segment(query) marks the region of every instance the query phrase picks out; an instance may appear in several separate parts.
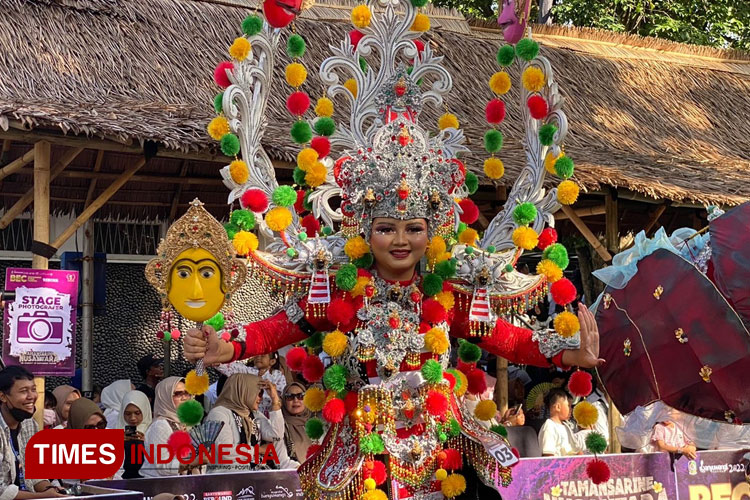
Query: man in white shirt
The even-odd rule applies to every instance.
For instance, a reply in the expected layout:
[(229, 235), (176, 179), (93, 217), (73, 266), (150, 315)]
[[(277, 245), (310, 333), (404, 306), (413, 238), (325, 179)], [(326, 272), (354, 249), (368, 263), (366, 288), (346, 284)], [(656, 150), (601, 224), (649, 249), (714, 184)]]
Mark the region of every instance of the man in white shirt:
[(575, 455), (580, 453), (580, 448), (575, 439), (571, 430), (564, 422), (570, 418), (571, 414), (571, 408), (569, 396), (565, 390), (558, 388), (554, 388), (549, 391), (545, 398), (545, 403), (550, 416), (543, 425), (538, 435), (539, 443), (543, 456), (560, 456)]

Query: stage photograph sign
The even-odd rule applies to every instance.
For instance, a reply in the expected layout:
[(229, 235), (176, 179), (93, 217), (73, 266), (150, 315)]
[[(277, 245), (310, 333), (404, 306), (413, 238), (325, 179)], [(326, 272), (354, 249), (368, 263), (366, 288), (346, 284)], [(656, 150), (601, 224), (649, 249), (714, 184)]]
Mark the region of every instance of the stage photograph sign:
[(8, 268), (6, 272), (5, 291), (15, 293), (15, 298), (5, 305), (3, 320), (3, 343), (2, 354), (5, 365), (23, 365), (37, 376), (73, 376), (75, 369), (75, 346), (76, 312), (78, 289), (78, 275), (77, 271), (57, 270), (42, 270), (19, 268)]

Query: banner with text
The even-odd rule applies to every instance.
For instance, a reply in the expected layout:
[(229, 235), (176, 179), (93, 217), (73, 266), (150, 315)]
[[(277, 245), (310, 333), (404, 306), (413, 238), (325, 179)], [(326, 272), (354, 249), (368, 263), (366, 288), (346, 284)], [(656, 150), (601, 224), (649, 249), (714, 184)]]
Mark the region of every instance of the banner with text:
[(678, 499), (683, 500), (750, 500), (750, 484), (746, 478), (747, 457), (743, 461), (743, 456), (750, 455), (747, 450), (743, 451), (731, 450), (727, 451), (699, 451), (695, 461), (690, 461), (683, 458), (675, 462), (675, 470), (677, 477)]

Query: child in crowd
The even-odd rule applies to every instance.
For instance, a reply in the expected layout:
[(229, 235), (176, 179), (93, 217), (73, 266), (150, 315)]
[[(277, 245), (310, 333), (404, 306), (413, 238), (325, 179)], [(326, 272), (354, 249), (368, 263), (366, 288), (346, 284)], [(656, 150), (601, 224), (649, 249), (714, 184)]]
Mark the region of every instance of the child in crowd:
[(696, 446), (686, 438), (682, 430), (673, 421), (664, 421), (656, 424), (654, 427), (651, 438), (651, 444), (653, 447), (653, 451), (669, 452), (682, 454), (691, 460), (696, 458)]
[[(287, 378), (280, 367), (280, 357), (278, 351), (272, 352), (274, 353), (252, 357), (252, 366), (248, 366), (239, 361), (218, 366), (217, 370), (227, 376), (230, 376), (236, 373), (246, 373), (257, 375), (262, 379), (274, 384), (278, 393), (282, 394), (287, 384)], [(268, 417), (272, 404), (270, 395), (265, 391), (257, 411)]]
[(580, 454), (580, 450), (571, 430), (565, 423), (571, 417), (571, 408), (569, 396), (565, 390), (558, 388), (554, 388), (549, 391), (545, 398), (545, 404), (550, 415), (543, 425), (538, 435), (539, 443), (543, 456), (563, 456)]

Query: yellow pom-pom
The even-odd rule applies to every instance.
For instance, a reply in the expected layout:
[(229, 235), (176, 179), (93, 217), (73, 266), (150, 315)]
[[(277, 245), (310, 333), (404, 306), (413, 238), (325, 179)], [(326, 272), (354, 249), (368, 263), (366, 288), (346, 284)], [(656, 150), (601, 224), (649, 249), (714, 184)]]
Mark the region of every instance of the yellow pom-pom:
[(426, 254), (428, 261), (429, 266), (432, 267), (437, 263), (438, 259), (442, 254), (446, 252), (447, 247), (445, 241), (442, 237), (438, 236), (434, 236), (431, 240), (426, 251)]
[(327, 334), (324, 339), (322, 346), (324, 351), (331, 357), (338, 357), (345, 353), (348, 345), (348, 337), (343, 333), (337, 329)]
[(224, 135), (230, 132), (229, 124), (226, 118), (222, 116), (219, 116), (211, 120), (207, 128), (208, 133), (210, 137), (217, 141), (221, 139)]
[(576, 315), (568, 311), (563, 311), (556, 316), (554, 320), (554, 327), (558, 334), (559, 334), (563, 337), (571, 337), (577, 333), (580, 329), (580, 323)]
[(185, 378), (185, 387), (188, 392), (193, 395), (199, 395), (203, 394), (208, 390), (209, 384), (209, 379), (208, 375), (205, 371), (202, 375), (198, 375), (195, 370), (191, 370)]
[(350, 78), (344, 82), (344, 87), (351, 93), (354, 98), (356, 98), (358, 94), (358, 89), (356, 80), (352, 78)]
[(450, 343), (443, 329), (435, 327), (425, 333), (424, 340), (425, 347), (434, 354), (440, 355), (446, 352), (450, 347)]
[(467, 228), (458, 235), (458, 241), (463, 244), (469, 246), (476, 246), (476, 240), (478, 239), (478, 235), (477, 231), (471, 228)]
[(538, 235), (534, 229), (527, 226), (520, 226), (514, 230), (512, 237), (514, 245), (525, 250), (532, 250), (538, 245)]
[(437, 258), (437, 263), (450, 259), (452, 256), (450, 252), (445, 252)]
[(507, 72), (501, 71), (493, 74), (489, 81), (490, 88), (495, 94), (502, 95), (506, 93), (510, 90), (511, 86), (511, 81), (509, 76)]
[(536, 270), (537, 274), (545, 276), (549, 283), (553, 283), (557, 281), (562, 278), (563, 274), (562, 269), (550, 260), (544, 259), (537, 264)]
[(283, 231), (292, 223), (292, 213), (285, 207), (275, 207), (268, 212), (265, 217), (265, 221), (267, 225), (271, 230), (279, 232)]
[(456, 497), (464, 492), (466, 488), (466, 481), (463, 475), (459, 474), (451, 474), (442, 481), (441, 482), (441, 492), (448, 498), (452, 498)]
[(462, 371), (458, 370), (457, 373), (460, 380), (460, 384), (456, 384), (454, 389), (454, 393), (459, 397), (463, 396), (467, 392), (468, 386), (468, 379), (466, 375)]
[(430, 28), (430, 20), (428, 16), (419, 12), (416, 16), (410, 29), (411, 31), (424, 32), (428, 31)]
[(305, 393), (303, 400), (304, 405), (309, 411), (313, 412), (317, 412), (321, 411), (325, 404), (326, 400), (326, 396), (325, 391), (318, 387), (310, 387)]
[(452, 310), (455, 304), (455, 298), (453, 292), (449, 291), (443, 291), (436, 294), (434, 298), (439, 303), (448, 311)]
[(370, 248), (366, 241), (360, 236), (358, 236), (349, 239), (345, 244), (345, 248), (344, 249), (346, 254), (351, 260), (355, 260), (360, 258), (370, 252)]
[(533, 66), (528, 66), (522, 75), (522, 83), (528, 92), (539, 92), (544, 86), (546, 82), (543, 71), (537, 67)]
[(500, 179), (504, 174), (504, 166), (502, 161), (498, 158), (494, 157), (490, 157), (484, 161), (484, 172), (487, 177), (494, 180)]
[(247, 231), (238, 231), (235, 235), (232, 241), (233, 246), (238, 255), (246, 256), (258, 249), (259, 242), (255, 234)]
[(251, 44), (246, 38), (242, 37), (237, 37), (229, 48), (229, 52), (230, 56), (236, 60), (241, 61), (246, 59), (251, 49)]
[(448, 474), (446, 470), (441, 468), (436, 470), (435, 475), (435, 476), (438, 481), (442, 481), (446, 479)]
[(294, 62), (286, 66), (285, 73), (286, 83), (292, 87), (297, 88), (301, 86), (305, 81), (307, 77), (307, 71), (305, 67), (300, 63)]
[(583, 400), (576, 405), (573, 411), (573, 415), (579, 426), (584, 428), (591, 427), (597, 422), (598, 416), (598, 410), (594, 405), (585, 400)]
[(438, 123), (440, 130), (443, 130), (448, 128), (452, 128), (459, 129), (459, 122), (457, 118), (454, 114), (450, 113), (445, 113), (439, 118)]
[(364, 482), (365, 487), (368, 491), (373, 490), (375, 489), (377, 485), (374, 479), (372, 478), (367, 478)]
[(307, 171), (305, 178), (305, 182), (310, 186), (314, 188), (319, 186), (324, 183), (327, 177), (327, 170), (324, 164), (320, 161), (316, 161)]
[(377, 489), (367, 491), (362, 497), (361, 496), (362, 500), (388, 500), (386, 493), (381, 490)]
[(319, 98), (315, 107), (315, 112), (317, 116), (322, 117), (331, 117), (334, 111), (334, 107), (333, 103), (328, 97), (324, 97)]
[(233, 181), (237, 184), (241, 185), (247, 182), (249, 174), (248, 168), (245, 162), (241, 160), (235, 160), (230, 163), (229, 170), (230, 175)]
[(557, 159), (561, 157), (563, 154), (561, 151), (556, 157), (551, 151), (546, 154), (544, 162), (545, 169), (548, 173), (552, 175), (556, 175), (554, 166)]
[(557, 198), (559, 202), (563, 205), (571, 205), (576, 202), (579, 195), (579, 189), (578, 185), (574, 182), (570, 180), (564, 180), (558, 185), (557, 192)]
[(357, 282), (354, 288), (349, 293), (354, 297), (358, 297), (363, 295), (366, 286), (370, 283), (371, 279), (365, 276), (361, 276), (357, 278)]
[(353, 24), (358, 28), (365, 28), (369, 26), (371, 21), (372, 14), (368, 6), (364, 4), (361, 4), (352, 9), (351, 14), (351, 19)]
[(304, 148), (298, 153), (297, 158), (297, 166), (303, 170), (307, 171), (317, 163), (319, 158), (318, 153), (315, 149), (311, 148)]
[(490, 420), (496, 415), (497, 411), (497, 406), (495, 402), (491, 400), (482, 400), (476, 405), (474, 412), (475, 417), (481, 420), (486, 421)]

